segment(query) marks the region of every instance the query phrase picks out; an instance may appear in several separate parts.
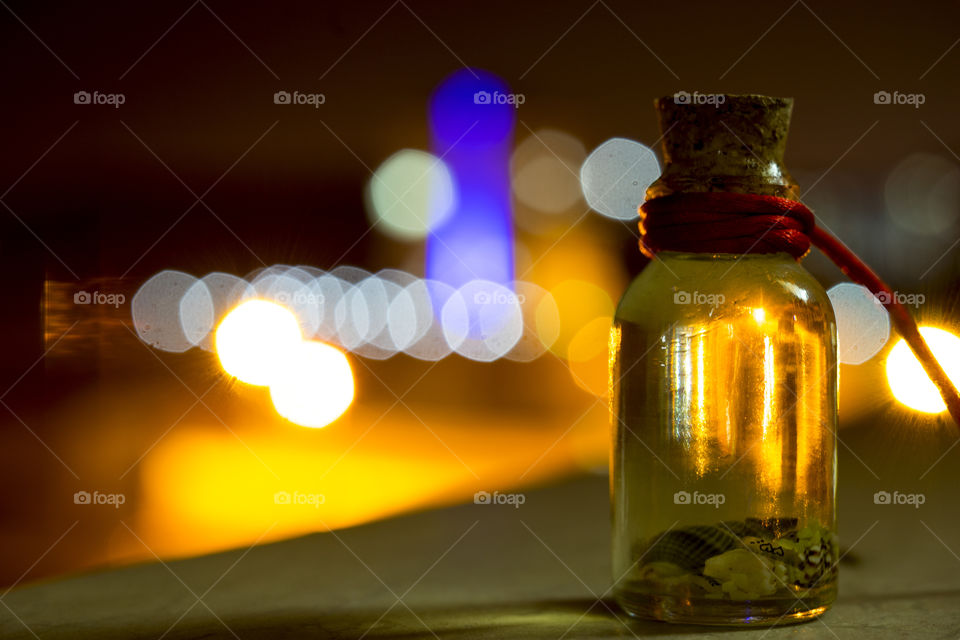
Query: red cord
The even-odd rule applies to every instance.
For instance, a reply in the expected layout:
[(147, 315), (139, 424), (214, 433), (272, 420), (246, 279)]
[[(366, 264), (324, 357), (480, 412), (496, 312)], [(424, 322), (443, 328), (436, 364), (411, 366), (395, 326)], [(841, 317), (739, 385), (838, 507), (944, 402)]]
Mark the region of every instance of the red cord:
[(812, 211), (800, 202), (772, 196), (718, 192), (674, 194), (649, 200), (640, 207), (641, 252), (650, 257), (660, 251), (712, 253), (770, 253), (785, 252), (800, 260), (814, 244), (852, 280), (868, 288), (887, 309), (897, 330), (906, 341), (939, 391), (954, 422), (960, 427), (960, 394), (935, 357), (920, 333), (915, 320), (886, 283), (838, 239), (817, 226)]

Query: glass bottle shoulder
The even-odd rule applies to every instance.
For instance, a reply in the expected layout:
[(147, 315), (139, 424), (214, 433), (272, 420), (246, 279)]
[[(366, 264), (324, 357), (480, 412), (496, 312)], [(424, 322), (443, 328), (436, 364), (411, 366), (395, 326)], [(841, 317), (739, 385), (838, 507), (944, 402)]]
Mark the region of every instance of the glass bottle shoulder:
[(656, 257), (629, 285), (618, 306), (615, 320), (653, 328), (679, 323), (722, 319), (723, 315), (749, 313), (778, 315), (800, 310), (808, 319), (812, 316), (827, 326), (835, 326), (834, 314), (826, 292), (816, 279), (787, 253), (735, 255), (663, 252)]

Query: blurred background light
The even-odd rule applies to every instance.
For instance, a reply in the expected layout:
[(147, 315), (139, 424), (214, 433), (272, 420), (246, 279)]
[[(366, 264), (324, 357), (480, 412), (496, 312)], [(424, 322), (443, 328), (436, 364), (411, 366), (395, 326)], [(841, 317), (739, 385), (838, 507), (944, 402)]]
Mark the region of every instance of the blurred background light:
[(198, 281), (195, 277), (179, 271), (165, 270), (156, 274), (143, 283), (135, 294), (131, 302), (131, 312), (136, 332), (143, 341), (159, 350), (178, 353), (186, 351), (196, 344), (185, 334), (180, 315), (180, 303), (186, 292)]
[(194, 282), (181, 297), (178, 311), (183, 334), (192, 345), (199, 346), (209, 339), (210, 334), (214, 326), (215, 312), (213, 297), (206, 283), (202, 279)]
[[(344, 264), (329, 272), (309, 266), (272, 265), (248, 274), (249, 280), (216, 271), (199, 280), (181, 272), (164, 271), (147, 282), (136, 297), (136, 320), (139, 334), (162, 340), (167, 349), (187, 350), (187, 343), (217, 352), (227, 372), (250, 384), (265, 385), (270, 348), (264, 341), (276, 339), (281, 345), (312, 338), (336, 346), (364, 358), (382, 360), (403, 352), (419, 360), (437, 361), (455, 352), (469, 359), (487, 362), (502, 358), (523, 362), (533, 361), (552, 348), (561, 359), (570, 356), (570, 342), (591, 320), (610, 317), (614, 305), (608, 293), (594, 282), (576, 279), (560, 280), (551, 291), (531, 281), (515, 280), (505, 284), (475, 279), (456, 289), (444, 282), (420, 278), (398, 269), (384, 269), (376, 274)], [(589, 277), (621, 277), (602, 265), (564, 266), (557, 271), (570, 249), (567, 240), (555, 243), (554, 256), (536, 264), (554, 281), (568, 273), (581, 273)], [(583, 247), (576, 252), (595, 263), (605, 261), (603, 250), (595, 258)], [(575, 361), (589, 360), (594, 354), (582, 357), (583, 343), (573, 352)], [(291, 317), (297, 325), (294, 332), (288, 323)], [(155, 329), (169, 324), (163, 333)]]
[(450, 216), (427, 235), (426, 256), (426, 278), (439, 280), (458, 288), (473, 280), (485, 280), (505, 284), (513, 281), (513, 230), (509, 167), (516, 107), (508, 102), (511, 90), (500, 78), (486, 71), (466, 68), (453, 73), (436, 88), (429, 102), (429, 119), (432, 149), (449, 167), (457, 197)]
[[(894, 397), (902, 404), (917, 411), (925, 413), (939, 413), (945, 411), (946, 407), (937, 389), (925, 372), (905, 341), (901, 339), (891, 350), (886, 360), (886, 372), (889, 385)], [(960, 338), (943, 329), (926, 326), (919, 329), (938, 361), (954, 384), (960, 383)]]
[(513, 191), (518, 201), (530, 209), (548, 214), (558, 214), (571, 209), (581, 201), (581, 190), (579, 176), (580, 168), (586, 157), (586, 150), (580, 141), (567, 133), (550, 129), (542, 129), (533, 133), (518, 145), (512, 155), (511, 164)]
[(840, 362), (844, 364), (859, 365), (869, 360), (883, 349), (889, 339), (890, 331), (890, 322), (888, 312), (872, 293), (865, 286), (844, 282), (834, 286), (827, 292), (836, 316), (838, 339), (838, 354)]
[(387, 309), (389, 301), (387, 289), (383, 281), (375, 275), (371, 275), (356, 285), (352, 293), (354, 304), (362, 298), (362, 305), (365, 310), (365, 328), (361, 336), (361, 345), (370, 342), (385, 328), (387, 319)]
[(358, 293), (357, 285), (372, 275), (367, 271), (353, 266), (341, 265), (332, 270), (331, 274), (339, 278), (342, 292), (334, 309), (334, 319), (336, 330), (336, 336), (334, 341), (345, 349), (351, 350), (362, 344), (369, 329), (369, 312), (365, 298), (362, 292)]
[(467, 283), (458, 289), (447, 301), (443, 307), (441, 315), (444, 333), (451, 348), (464, 357), (474, 360), (488, 362), (505, 356), (516, 344), (523, 332), (523, 318), (520, 308), (520, 297), (508, 287), (490, 281), (476, 280)]
[(559, 338), (561, 330), (561, 321), (559, 307), (552, 293), (546, 292), (534, 308), (534, 326), (540, 342), (548, 351)]
[(317, 297), (319, 322), (317, 331), (313, 334), (315, 338), (327, 342), (334, 342), (337, 337), (337, 322), (336, 311), (344, 293), (345, 283), (332, 273), (325, 273), (314, 278), (310, 285), (310, 292)]
[(325, 427), (344, 413), (353, 401), (355, 390), (353, 372), (345, 355), (336, 348), (318, 341), (302, 341), (292, 351), (270, 383), (270, 395), (276, 411), (286, 419), (301, 426), (315, 428)]
[(344, 349), (351, 350), (355, 349), (364, 343), (370, 327), (370, 315), (365, 296), (357, 285), (344, 282), (344, 292), (337, 304), (335, 311), (337, 330), (337, 341)]
[(217, 354), (224, 370), (241, 381), (253, 385), (268, 385), (284, 368), (301, 341), (301, 334), (296, 317), (289, 309), (269, 301), (255, 299), (245, 301), (228, 313), (216, 330), (215, 343)]
[(939, 155), (927, 153), (915, 153), (904, 158), (888, 175), (884, 189), (887, 212), (894, 222), (901, 228), (916, 234), (927, 235), (936, 235), (956, 227), (960, 214), (960, 165)]
[[(438, 361), (450, 354), (452, 349), (446, 337), (441, 319), (441, 312), (445, 304), (455, 294), (455, 289), (446, 283), (434, 280), (418, 280), (405, 288), (405, 294), (409, 296), (409, 303), (404, 299), (395, 309), (391, 309), (391, 318), (395, 318), (399, 324), (395, 327), (391, 324), (391, 331), (395, 332), (395, 340), (402, 340), (409, 343), (403, 349), (405, 353), (419, 360)], [(403, 317), (404, 310), (408, 303), (413, 309), (414, 315)]]
[(608, 348), (612, 317), (600, 316), (587, 323), (575, 334), (568, 347), (567, 358), (570, 373), (573, 380), (578, 387), (595, 396), (604, 397), (608, 391)]
[(580, 176), (584, 197), (591, 208), (602, 215), (619, 220), (632, 220), (638, 217), (638, 206), (644, 202), (646, 189), (660, 176), (660, 167), (655, 153), (648, 147), (638, 142), (623, 138), (613, 138), (603, 143), (590, 154), (582, 165)]
[[(614, 304), (608, 293), (593, 283), (580, 280), (572, 279), (563, 282), (549, 290), (559, 311), (560, 324), (556, 339), (550, 348), (559, 357), (566, 358), (571, 342), (581, 329), (596, 318), (612, 318), (614, 310)], [(548, 331), (549, 321), (544, 317), (544, 331)]]
[(413, 149), (403, 149), (393, 154), (376, 169), (368, 184), (366, 203), (368, 217), (378, 230), (400, 240), (418, 240), (426, 236), (429, 231), (443, 224), (450, 215), (456, 199), (453, 180), (449, 170), (444, 161), (427, 152)]
[(208, 351), (213, 351), (213, 332), (228, 312), (243, 300), (254, 297), (255, 291), (246, 280), (231, 274), (219, 272), (214, 272), (206, 275), (191, 286), (181, 299), (180, 306), (181, 323), (185, 334), (193, 343)]
[[(388, 326), (390, 305), (403, 289), (400, 285), (393, 281), (378, 274), (364, 280), (357, 289), (365, 295), (370, 321), (369, 334), (364, 344), (355, 349), (356, 354), (363, 357), (382, 360), (394, 356), (398, 351), (397, 347)], [(392, 277), (396, 278), (395, 273)]]
[(522, 319), (522, 332), (516, 344), (506, 355), (508, 359), (520, 362), (530, 362), (542, 356), (555, 340), (559, 329), (559, 312), (551, 294), (533, 282), (515, 281), (512, 287), (520, 303), (519, 307)]
[(285, 307), (295, 314), (303, 336), (313, 336), (319, 328), (320, 318), (319, 299), (311, 289), (310, 285), (314, 279), (311, 274), (299, 267), (286, 267), (275, 270), (268, 269), (255, 279), (252, 284), (258, 299), (270, 301)]

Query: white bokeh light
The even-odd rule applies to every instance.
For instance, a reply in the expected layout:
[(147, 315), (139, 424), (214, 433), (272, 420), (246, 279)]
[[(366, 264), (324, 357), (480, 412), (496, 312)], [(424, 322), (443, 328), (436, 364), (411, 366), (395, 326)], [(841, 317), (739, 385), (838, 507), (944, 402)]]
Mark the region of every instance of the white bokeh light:
[(369, 331), (369, 312), (365, 298), (356, 285), (345, 282), (343, 295), (338, 302), (335, 311), (337, 331), (337, 339), (340, 345), (344, 348), (351, 351), (363, 344)]
[(209, 340), (210, 334), (214, 327), (215, 315), (215, 309), (212, 293), (203, 278), (193, 283), (180, 299), (179, 308), (179, 315), (182, 329), (185, 336), (193, 345), (200, 346)]
[(383, 360), (396, 354), (396, 347), (388, 327), (388, 313), (391, 302), (403, 288), (394, 282), (382, 278), (378, 275), (374, 275), (360, 283), (357, 288), (359, 293), (364, 295), (369, 321), (368, 335), (365, 336), (365, 342), (355, 349), (357, 355), (373, 359)]
[(185, 334), (180, 315), (180, 302), (188, 290), (197, 282), (197, 278), (183, 272), (172, 270), (164, 270), (151, 277), (138, 289), (131, 302), (131, 311), (136, 332), (142, 340), (153, 347), (163, 351), (178, 353), (186, 351), (196, 344)]
[(345, 283), (333, 274), (328, 273), (315, 277), (309, 286), (311, 291), (319, 300), (318, 309), (319, 323), (314, 335), (317, 339), (331, 343), (337, 339), (338, 331), (336, 313), (338, 305), (344, 294)]
[(522, 303), (520, 307), (523, 323), (523, 332), (514, 347), (504, 357), (519, 362), (530, 362), (543, 355), (556, 339), (558, 331), (545, 335), (544, 331), (538, 329), (538, 323), (541, 328), (545, 326), (559, 327), (559, 311), (556, 303), (551, 294), (540, 286), (530, 282), (515, 281), (512, 286)]
[[(207, 351), (213, 351), (213, 331), (229, 311), (239, 304), (243, 300), (255, 297), (255, 290), (246, 280), (231, 274), (219, 272), (212, 272), (199, 280), (187, 291), (181, 300), (180, 307), (181, 319), (185, 332), (193, 342)], [(186, 318), (193, 318), (197, 320), (194, 331), (187, 331), (189, 322)], [(208, 317), (204, 308), (208, 300), (212, 305), (212, 313)]]
[[(385, 269), (374, 275), (361, 268), (343, 265), (328, 273), (315, 267), (275, 265), (254, 271), (246, 279), (217, 271), (199, 279), (179, 271), (164, 271), (147, 280), (134, 297), (132, 308), (139, 337), (156, 348), (180, 353), (195, 345), (218, 353), (227, 372), (256, 386), (270, 383), (254, 369), (271, 359), (269, 342), (275, 338), (287, 345), (289, 335), (296, 335), (296, 340), (319, 340), (370, 359), (387, 359), (401, 352), (420, 360), (437, 361), (455, 352), (474, 360), (486, 362), (504, 358), (526, 363), (540, 357), (557, 338), (559, 307), (552, 294), (532, 282), (516, 281), (506, 285), (476, 279), (458, 290), (443, 282), (424, 279), (398, 269)], [(238, 365), (230, 359), (237, 354), (261, 364)], [(283, 318), (294, 319), (295, 333), (281, 327)], [(261, 350), (242, 347), (247, 342), (268, 345)], [(224, 322), (241, 307), (245, 311)]]
[(581, 167), (580, 178), (584, 197), (591, 208), (602, 215), (619, 220), (632, 220), (638, 217), (638, 206), (644, 202), (646, 189), (659, 177), (660, 169), (656, 154), (648, 147), (638, 142), (623, 138), (613, 138), (600, 145), (589, 155)]
[(446, 338), (441, 318), (441, 312), (444, 306), (457, 291), (451, 286), (438, 280), (425, 279), (412, 284), (405, 289), (411, 297), (411, 302), (415, 310), (416, 325), (412, 332), (414, 336), (408, 346), (403, 349), (405, 353), (417, 359), (428, 361), (438, 361), (449, 355), (453, 349)]
[(245, 301), (228, 313), (215, 332), (215, 348), (222, 366), (227, 373), (246, 383), (253, 385), (269, 385), (282, 373), (292, 352), (301, 342), (302, 337), (295, 315), (284, 306), (264, 300), (255, 299)]
[(836, 316), (838, 339), (838, 352), (840, 363), (858, 365), (866, 362), (882, 350), (888, 341), (890, 333), (890, 322), (888, 312), (872, 293), (864, 286), (852, 283), (840, 283), (829, 289), (828, 294)]
[(279, 304), (291, 310), (297, 318), (303, 336), (313, 336), (319, 328), (320, 318), (319, 300), (316, 293), (310, 289), (313, 279), (311, 275), (298, 267), (273, 270), (269, 269), (262, 272), (251, 283), (257, 298)]
[(353, 372), (345, 355), (334, 347), (318, 341), (304, 341), (299, 344), (286, 361), (283, 368), (270, 384), (270, 394), (275, 408), (280, 415), (293, 423), (310, 428), (321, 428), (331, 423), (344, 413), (353, 401), (355, 390)]
[(452, 349), (461, 355), (470, 359), (485, 362), (493, 361), (506, 355), (516, 344), (523, 332), (523, 320), (520, 297), (508, 287), (487, 280), (473, 280), (458, 289), (444, 304), (441, 315), (444, 334)]

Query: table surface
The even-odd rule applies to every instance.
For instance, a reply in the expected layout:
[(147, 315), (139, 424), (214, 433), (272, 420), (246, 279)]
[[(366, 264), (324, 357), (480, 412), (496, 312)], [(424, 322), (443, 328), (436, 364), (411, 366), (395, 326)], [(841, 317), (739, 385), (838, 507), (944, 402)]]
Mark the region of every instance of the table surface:
[[(943, 431), (918, 435), (893, 427), (842, 432), (839, 500), (841, 541), (848, 553), (841, 569), (840, 598), (818, 622), (763, 630), (684, 626), (628, 620), (609, 599), (609, 509), (606, 476), (583, 476), (552, 486), (523, 490), (524, 504), (467, 504), (408, 515), (363, 526), (178, 561), (152, 563), (64, 578), (18, 588), (0, 598), (0, 637), (7, 638), (431, 638), (610, 638), (614, 637), (783, 638), (960, 638), (960, 530), (953, 488), (960, 485), (960, 446), (945, 452), (957, 439)], [(875, 491), (924, 494), (922, 506), (874, 504)]]

